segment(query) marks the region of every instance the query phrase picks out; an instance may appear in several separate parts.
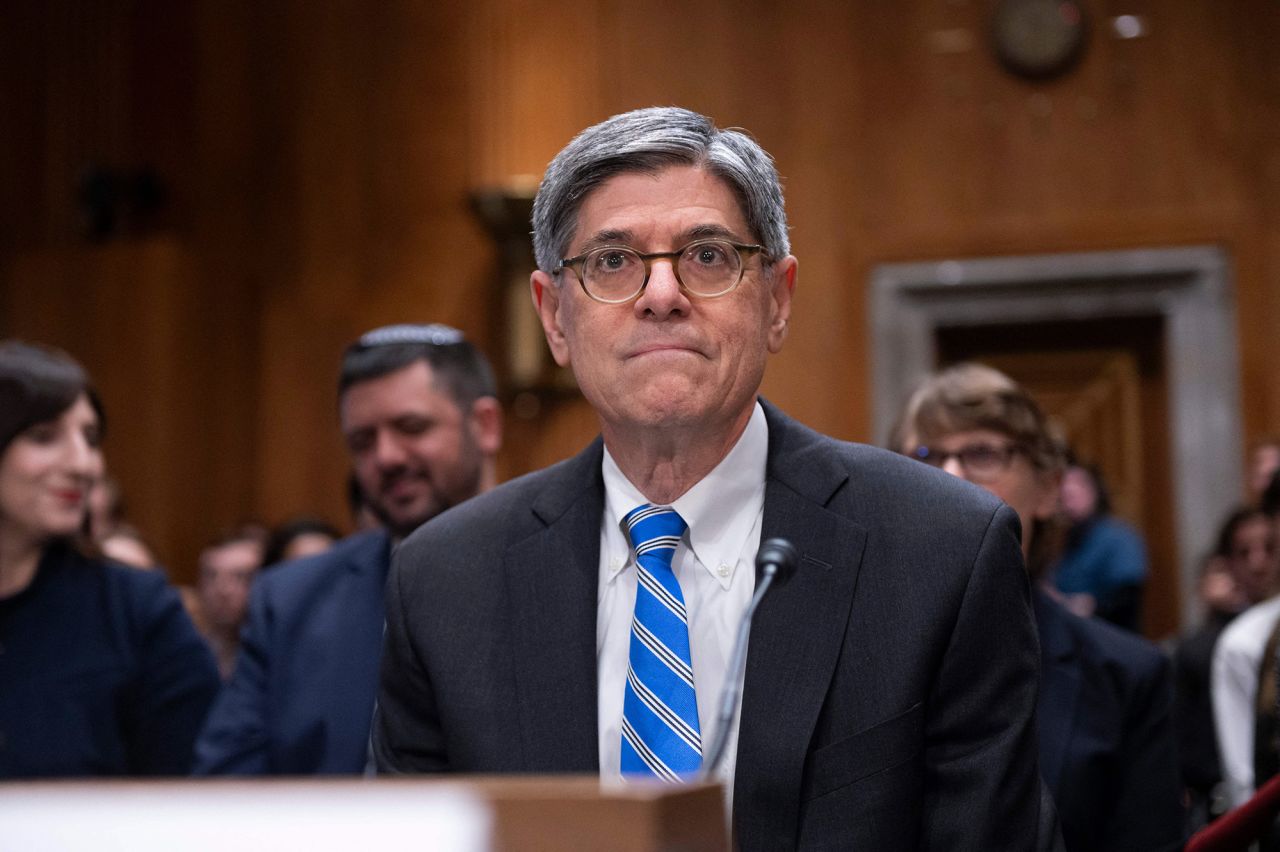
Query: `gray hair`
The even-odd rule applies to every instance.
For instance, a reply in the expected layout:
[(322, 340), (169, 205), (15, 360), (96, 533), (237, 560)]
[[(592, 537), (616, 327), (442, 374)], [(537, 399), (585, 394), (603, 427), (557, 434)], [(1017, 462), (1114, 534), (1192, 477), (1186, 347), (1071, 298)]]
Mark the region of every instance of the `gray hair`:
[(619, 114), (579, 133), (549, 164), (536, 196), (532, 215), (534, 252), (539, 269), (551, 275), (569, 249), (581, 204), (591, 191), (618, 174), (634, 172), (652, 173), (672, 165), (695, 165), (724, 180), (735, 193), (752, 236), (763, 245), (766, 260), (777, 260), (791, 253), (782, 190), (772, 158), (743, 130), (717, 128), (708, 117), (682, 108), (653, 107)]

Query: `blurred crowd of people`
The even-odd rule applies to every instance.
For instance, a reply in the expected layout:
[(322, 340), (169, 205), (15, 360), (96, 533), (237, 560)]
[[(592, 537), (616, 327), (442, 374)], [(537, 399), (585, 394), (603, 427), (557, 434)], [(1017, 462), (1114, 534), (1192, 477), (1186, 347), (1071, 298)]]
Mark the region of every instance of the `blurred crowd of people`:
[(494, 459), (501, 441), (501, 419), (491, 370), (482, 355), (453, 328), (427, 325), (386, 327), (365, 335), (345, 351), (339, 381), (340, 414), (352, 469), (348, 489), (353, 535), (343, 538), (335, 527), (315, 517), (298, 516), (274, 528), (248, 522), (217, 536), (200, 552), (195, 586), (173, 587), (140, 531), (130, 523), (118, 482), (106, 475), (102, 444), (107, 415), (85, 369), (61, 350), (15, 341), (0, 342), (0, 779), (60, 776), (185, 775), (193, 771), (362, 772), (381, 645), (383, 588), (392, 544), (436, 514), (494, 484)]

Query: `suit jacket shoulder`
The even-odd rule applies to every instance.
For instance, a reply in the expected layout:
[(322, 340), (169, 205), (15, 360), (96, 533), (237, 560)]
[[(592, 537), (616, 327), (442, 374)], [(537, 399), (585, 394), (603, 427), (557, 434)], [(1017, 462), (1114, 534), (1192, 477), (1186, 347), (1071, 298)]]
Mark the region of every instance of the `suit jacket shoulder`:
[(762, 535), (789, 538), (802, 555), (796, 571), (768, 593), (752, 622), (735, 783), (735, 832), (745, 848), (916, 848), (981, 849), (1027, 847), (1035, 836), (1040, 800), (1033, 726), (1037, 652), (1015, 514), (986, 491), (893, 452), (832, 440), (791, 420), (765, 403), (771, 440)]
[(366, 764), (368, 731), (374, 703), (382, 637), (384, 587), (389, 555), (389, 539), (385, 532), (377, 531), (350, 536), (322, 553), (271, 568), (255, 581), (236, 669), (217, 700), (197, 744), (196, 774), (348, 774), (361, 772)]

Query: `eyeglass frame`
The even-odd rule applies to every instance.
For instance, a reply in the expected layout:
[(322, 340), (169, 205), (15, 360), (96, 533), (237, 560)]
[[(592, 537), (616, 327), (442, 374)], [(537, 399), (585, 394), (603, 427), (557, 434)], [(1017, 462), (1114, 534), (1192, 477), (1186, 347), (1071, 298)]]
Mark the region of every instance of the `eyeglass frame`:
[[(624, 304), (638, 298), (645, 290), (651, 275), (652, 261), (666, 259), (671, 261), (673, 274), (683, 292), (699, 298), (716, 298), (726, 295), (736, 289), (745, 276), (747, 260), (751, 257), (765, 252), (764, 246), (759, 244), (740, 244), (721, 237), (705, 237), (696, 239), (673, 251), (644, 253), (626, 245), (607, 245), (595, 247), (577, 256), (561, 259), (553, 274), (558, 274), (566, 269), (572, 270), (584, 293), (593, 300), (603, 304)], [(697, 293), (689, 289), (681, 279), (678, 269), (680, 257), (692, 247), (710, 243), (728, 245), (737, 251), (740, 262), (737, 280), (723, 290), (710, 294)], [(644, 266), (644, 277), (639, 287), (626, 297), (614, 300), (602, 298), (592, 293), (586, 286), (583, 271), (586, 259), (593, 254), (609, 250), (629, 252), (639, 258)]]
[[(997, 447), (993, 444), (980, 442), (971, 443), (953, 452), (943, 452), (931, 450), (927, 444), (921, 444), (908, 454), (911, 458), (941, 470), (951, 458), (957, 459), (965, 473), (972, 475), (976, 481), (990, 481), (1007, 471), (1017, 453), (1027, 453), (1026, 446), (1016, 441), (1011, 441), (1002, 447)], [(978, 472), (965, 460), (964, 456), (980, 449), (987, 450), (999, 450), (1000, 460), (994, 468), (985, 472)], [(936, 465), (930, 458), (937, 459)]]

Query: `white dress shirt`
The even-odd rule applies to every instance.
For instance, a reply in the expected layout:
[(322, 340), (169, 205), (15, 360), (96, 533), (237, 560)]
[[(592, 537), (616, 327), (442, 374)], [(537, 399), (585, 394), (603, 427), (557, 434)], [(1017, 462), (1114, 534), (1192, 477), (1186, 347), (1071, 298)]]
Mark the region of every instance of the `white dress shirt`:
[(1230, 807), (1238, 807), (1254, 794), (1254, 742), (1256, 707), (1260, 668), (1267, 641), (1280, 616), (1280, 595), (1257, 604), (1237, 616), (1223, 631), (1214, 648), (1211, 673), (1211, 695), (1222, 770)]
[[(685, 599), (703, 749), (709, 748), (717, 732), (712, 729), (740, 621), (755, 590), (754, 560), (760, 541), (769, 430), (758, 401), (742, 436), (718, 466), (671, 505), (690, 527), (674, 554), (673, 569)], [(621, 728), (630, 637), (637, 582), (635, 557), (621, 521), (629, 511), (648, 501), (622, 473), (606, 448), (602, 464), (606, 496), (601, 532), (597, 632), (599, 749), (602, 778), (620, 779)], [(731, 803), (740, 710), (735, 716), (717, 779), (724, 783)]]

